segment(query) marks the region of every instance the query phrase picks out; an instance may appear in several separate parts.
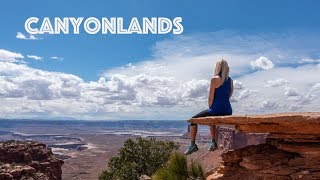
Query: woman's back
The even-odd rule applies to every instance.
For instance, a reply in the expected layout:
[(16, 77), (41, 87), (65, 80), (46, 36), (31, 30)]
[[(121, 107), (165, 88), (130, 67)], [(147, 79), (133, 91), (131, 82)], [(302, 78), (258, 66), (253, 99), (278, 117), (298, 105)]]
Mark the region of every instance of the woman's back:
[(214, 95), (214, 99), (209, 111), (213, 115), (230, 115), (232, 114), (232, 110), (231, 105), (229, 100), (231, 91), (231, 79), (229, 76), (222, 85), (215, 89)]

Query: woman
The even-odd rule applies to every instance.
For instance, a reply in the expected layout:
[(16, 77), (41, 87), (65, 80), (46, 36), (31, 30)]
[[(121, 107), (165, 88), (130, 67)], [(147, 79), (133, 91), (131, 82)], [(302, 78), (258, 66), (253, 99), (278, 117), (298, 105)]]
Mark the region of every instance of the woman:
[[(229, 100), (233, 93), (233, 80), (229, 76), (229, 68), (228, 64), (226, 60), (222, 59), (217, 62), (215, 67), (214, 76), (211, 80), (208, 101), (208, 107), (210, 108), (203, 111), (192, 117), (193, 118), (204, 117), (209, 116), (213, 116), (232, 115), (232, 110), (231, 105)], [(189, 127), (189, 134), (191, 143), (185, 153), (187, 155), (197, 151), (198, 149), (197, 145), (195, 144), (195, 140), (197, 132), (197, 124), (191, 123)], [(211, 144), (210, 142), (208, 151), (213, 151), (217, 149), (217, 145), (215, 141), (215, 126), (210, 126), (211, 140)]]

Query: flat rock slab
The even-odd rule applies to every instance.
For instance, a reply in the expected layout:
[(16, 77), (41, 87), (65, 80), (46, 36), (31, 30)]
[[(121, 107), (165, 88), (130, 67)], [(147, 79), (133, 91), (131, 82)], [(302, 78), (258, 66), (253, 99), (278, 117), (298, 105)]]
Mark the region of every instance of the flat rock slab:
[[(235, 125), (236, 129), (243, 132), (262, 133), (269, 133), (275, 136), (282, 136), (285, 134), (290, 134), (297, 137), (297, 134), (304, 135), (308, 135), (314, 138), (320, 138), (320, 112), (295, 112), (293, 113), (284, 113), (252, 115), (246, 115), (224, 116), (212, 116), (197, 118), (193, 118), (187, 121), (194, 124), (208, 125)], [(290, 136), (287, 137), (290, 138)]]

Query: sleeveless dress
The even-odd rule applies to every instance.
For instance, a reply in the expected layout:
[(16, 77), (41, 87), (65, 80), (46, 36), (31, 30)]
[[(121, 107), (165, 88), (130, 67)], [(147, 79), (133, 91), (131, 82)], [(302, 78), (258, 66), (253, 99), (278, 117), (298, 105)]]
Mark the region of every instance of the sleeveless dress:
[(229, 100), (231, 91), (231, 79), (229, 76), (228, 78), (220, 87), (216, 88), (214, 94), (214, 98), (213, 102), (211, 106), (208, 110), (209, 113), (213, 116), (231, 115), (232, 113), (232, 108)]

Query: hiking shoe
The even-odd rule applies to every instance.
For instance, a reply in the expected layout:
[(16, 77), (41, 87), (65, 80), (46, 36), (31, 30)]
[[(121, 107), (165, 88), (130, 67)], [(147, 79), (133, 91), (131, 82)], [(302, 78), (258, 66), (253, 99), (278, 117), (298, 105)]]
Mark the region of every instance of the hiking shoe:
[(212, 142), (210, 143), (209, 144), (208, 150), (210, 151), (213, 151), (217, 149), (218, 149), (216, 142)]
[(187, 150), (186, 150), (184, 154), (187, 155), (191, 154), (199, 150), (196, 144), (192, 145), (189, 145)]

